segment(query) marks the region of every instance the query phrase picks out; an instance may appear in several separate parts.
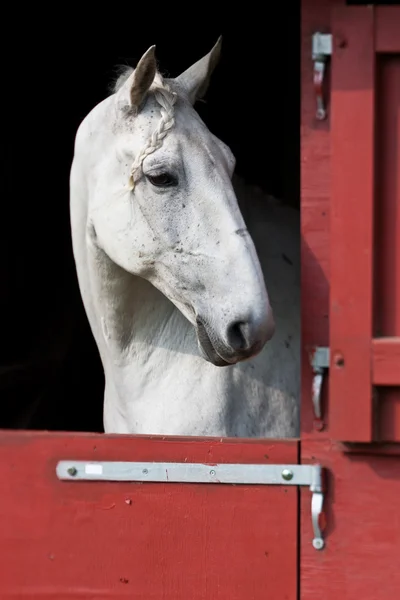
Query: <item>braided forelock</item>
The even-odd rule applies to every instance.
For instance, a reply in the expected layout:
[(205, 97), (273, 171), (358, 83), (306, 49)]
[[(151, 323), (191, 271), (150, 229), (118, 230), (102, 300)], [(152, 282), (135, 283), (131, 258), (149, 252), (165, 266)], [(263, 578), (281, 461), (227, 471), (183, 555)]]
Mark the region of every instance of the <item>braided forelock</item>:
[(130, 190), (134, 189), (136, 183), (142, 175), (142, 165), (145, 158), (161, 147), (164, 139), (175, 123), (174, 112), (174, 108), (177, 98), (177, 94), (172, 90), (159, 73), (157, 73), (151, 90), (154, 94), (154, 96), (161, 109), (161, 118), (156, 129), (152, 134), (148, 143), (139, 153), (132, 165), (129, 181), (129, 186)]

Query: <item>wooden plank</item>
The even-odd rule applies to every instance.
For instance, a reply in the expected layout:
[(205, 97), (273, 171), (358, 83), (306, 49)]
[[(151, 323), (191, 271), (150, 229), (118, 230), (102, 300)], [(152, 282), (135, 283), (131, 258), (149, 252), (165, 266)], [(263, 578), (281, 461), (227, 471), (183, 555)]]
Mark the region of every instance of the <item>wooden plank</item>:
[(374, 385), (383, 386), (400, 386), (400, 337), (393, 337), (391, 338), (378, 338), (373, 340), (372, 345), (372, 379)]
[(0, 479), (2, 486), (0, 509), (0, 561), (1, 565), (0, 598), (6, 600), (20, 598), (100, 600), (159, 598), (166, 600), (263, 600), (266, 596), (282, 600), (296, 600), (297, 594), (298, 488), (289, 486), (245, 486), (182, 484), (143, 484), (107, 482), (60, 482), (55, 476), (55, 466), (60, 459), (164, 461), (215, 463), (298, 463), (298, 441), (222, 440), (136, 437), (127, 436), (76, 435), (0, 432)]
[[(313, 63), (311, 57), (311, 42), (313, 33), (317, 31), (330, 31), (331, 0), (323, 0), (319, 2), (312, 0), (302, 0), (301, 21), (302, 42), (301, 55), (301, 291), (302, 364), (301, 369), (301, 437), (326, 435), (328, 430), (318, 431), (319, 426), (314, 417), (312, 398), (312, 372), (309, 355), (310, 349), (316, 346), (329, 346), (329, 251), (331, 174), (330, 165), (330, 108), (328, 103), (328, 119), (319, 122), (316, 118), (316, 101), (313, 84)], [(324, 419), (327, 415), (327, 407), (324, 387), (322, 402)], [(327, 100), (329, 100), (329, 77), (327, 77), (325, 89)]]
[(400, 518), (399, 513), (400, 479), (399, 456), (354, 455), (345, 453), (330, 440), (307, 441), (301, 443), (302, 463), (312, 463), (319, 462), (325, 466), (328, 472), (327, 476), (325, 549), (318, 553), (311, 547), (312, 529), (310, 521), (310, 502), (308, 489), (301, 489), (300, 600), (394, 600), (399, 597), (400, 583), (400, 571), (398, 567), (400, 552)]
[(331, 138), (332, 160), (330, 337), (331, 356), (330, 381), (330, 431), (333, 438), (337, 440), (367, 442), (372, 440), (372, 388), (370, 362), (370, 354), (372, 331), (373, 227), (374, 199), (374, 158), (375, 62), (373, 10), (369, 7), (339, 7), (334, 13), (332, 28), (334, 37), (346, 41), (334, 48), (332, 60), (332, 99)]
[(375, 47), (377, 52), (384, 53), (400, 53), (400, 6), (377, 6), (375, 9)]

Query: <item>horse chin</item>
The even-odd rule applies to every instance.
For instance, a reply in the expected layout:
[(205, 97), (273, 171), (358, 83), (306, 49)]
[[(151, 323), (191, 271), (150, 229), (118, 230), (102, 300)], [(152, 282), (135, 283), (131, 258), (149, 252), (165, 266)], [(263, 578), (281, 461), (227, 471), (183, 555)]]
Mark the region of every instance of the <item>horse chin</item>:
[(214, 366), (221, 367), (231, 366), (237, 362), (237, 360), (231, 359), (229, 361), (225, 359), (218, 353), (210, 339), (203, 325), (198, 323), (197, 330), (198, 345), (201, 354), (204, 359), (214, 365)]
[(220, 367), (232, 366), (233, 363), (226, 362), (215, 350), (211, 344), (206, 344), (206, 345), (199, 340), (198, 343), (201, 355), (208, 362), (209, 362), (215, 366)]

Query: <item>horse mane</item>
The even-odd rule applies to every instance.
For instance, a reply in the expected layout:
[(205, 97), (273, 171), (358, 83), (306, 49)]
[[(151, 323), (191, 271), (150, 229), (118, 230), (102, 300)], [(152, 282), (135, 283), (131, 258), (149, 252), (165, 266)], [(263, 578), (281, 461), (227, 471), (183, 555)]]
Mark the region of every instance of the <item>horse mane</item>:
[(116, 77), (112, 81), (110, 85), (109, 89), (112, 94), (117, 93), (125, 83), (133, 72), (134, 68), (130, 66), (125, 65), (121, 65), (116, 68)]

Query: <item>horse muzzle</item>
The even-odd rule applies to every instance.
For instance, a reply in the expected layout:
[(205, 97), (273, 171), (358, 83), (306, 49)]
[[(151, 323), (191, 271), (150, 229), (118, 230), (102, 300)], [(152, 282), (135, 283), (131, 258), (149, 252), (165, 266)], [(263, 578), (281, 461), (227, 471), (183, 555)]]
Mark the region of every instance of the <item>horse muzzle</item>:
[(255, 320), (232, 320), (220, 336), (214, 328), (206, 320), (199, 316), (196, 319), (196, 325), (199, 347), (203, 358), (216, 366), (229, 366), (252, 358), (261, 352), (267, 341), (273, 337), (275, 327), (271, 310), (267, 320), (261, 324)]

